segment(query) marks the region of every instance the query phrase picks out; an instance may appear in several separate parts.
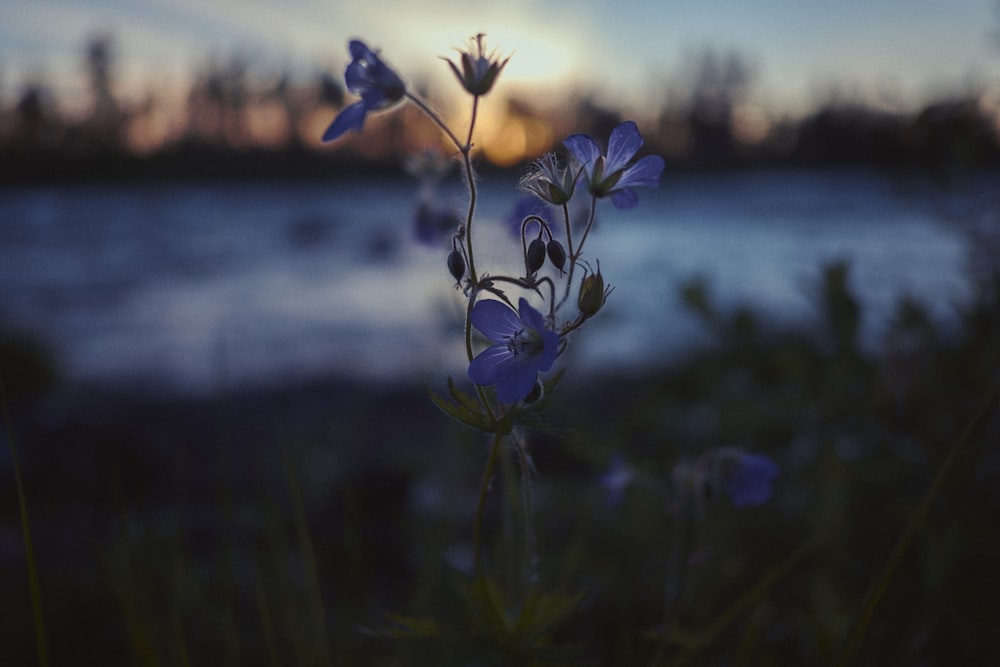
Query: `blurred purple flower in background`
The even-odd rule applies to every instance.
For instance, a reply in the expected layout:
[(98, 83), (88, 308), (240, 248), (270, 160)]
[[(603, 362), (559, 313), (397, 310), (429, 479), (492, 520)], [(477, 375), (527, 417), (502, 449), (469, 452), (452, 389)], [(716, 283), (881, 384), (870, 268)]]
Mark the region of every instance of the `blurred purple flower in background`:
[(387, 108), (402, 99), (406, 93), (406, 88), (401, 78), (379, 58), (378, 53), (371, 51), (361, 40), (352, 40), (349, 44), (352, 61), (347, 67), (345, 73), (345, 80), (348, 90), (361, 97), (361, 100), (343, 109), (327, 129), (321, 139), (325, 142), (333, 141), (349, 130), (361, 131), (368, 113)]
[[(555, 218), (555, 209), (550, 205), (531, 195), (523, 195), (517, 197), (511, 209), (505, 217), (505, 222), (514, 236), (520, 238), (522, 222), (529, 216), (537, 216), (551, 224)], [(529, 233), (540, 228), (537, 221), (528, 225), (527, 229)], [(554, 228), (550, 225), (550, 231)]]
[(598, 198), (610, 196), (615, 207), (626, 209), (634, 207), (639, 200), (632, 187), (657, 187), (665, 164), (660, 156), (651, 155), (642, 158), (632, 165), (628, 164), (644, 143), (634, 121), (626, 121), (613, 130), (609, 139), (607, 154), (603, 156), (595, 141), (586, 134), (573, 134), (564, 141), (564, 145), (583, 166), (584, 175), (589, 191)]
[(427, 245), (435, 245), (445, 236), (454, 232), (462, 222), (462, 218), (453, 207), (435, 205), (433, 202), (421, 201), (417, 206), (414, 216), (415, 235), (418, 242)]
[(727, 460), (725, 479), (725, 489), (735, 507), (759, 506), (765, 504), (772, 494), (772, 483), (779, 471), (778, 466), (768, 457), (762, 455), (739, 452)]
[(634, 469), (628, 465), (620, 454), (614, 454), (611, 458), (608, 469), (599, 479), (600, 486), (606, 491), (608, 504), (613, 507), (620, 505), (628, 488), (634, 481), (636, 474)]
[(486, 386), (495, 384), (497, 397), (501, 402), (512, 403), (526, 398), (535, 387), (538, 373), (549, 370), (558, 355), (559, 334), (546, 327), (543, 315), (521, 297), (517, 312), (502, 302), (495, 300), (481, 300), (476, 303), (471, 312), (471, 323), (494, 344), (479, 354), (469, 365), (468, 374), (471, 380), (477, 384)]

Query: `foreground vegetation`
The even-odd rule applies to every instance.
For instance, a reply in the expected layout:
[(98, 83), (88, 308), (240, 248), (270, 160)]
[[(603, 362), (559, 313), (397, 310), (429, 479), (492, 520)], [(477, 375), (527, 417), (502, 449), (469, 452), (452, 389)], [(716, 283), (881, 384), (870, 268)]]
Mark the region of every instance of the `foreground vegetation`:
[[(817, 278), (815, 321), (778, 329), (749, 310), (719, 311), (706, 284), (690, 283), (680, 289), (705, 322), (706, 341), (676, 365), (644, 377), (575, 377), (549, 406), (553, 430), (532, 435), (540, 589), (548, 596), (524, 603), (539, 620), (537, 636), (487, 636), (476, 623), (476, 601), (467, 595), (472, 511), (485, 447), (480, 437), (437, 412), (420, 387), (359, 387), (340, 383), (222, 396), (214, 401), (152, 399), (66, 387), (39, 398), (36, 390), (11, 393), (5, 420), (21, 474), (7, 457), (2, 482), (0, 616), (4, 664), (33, 664), (41, 654), (50, 664), (490, 664), (488, 656), (506, 653), (512, 664), (765, 664), (913, 664), (981, 664), (993, 654), (992, 621), (1000, 610), (999, 541), (994, 524), (999, 508), (1000, 273), (986, 256), (974, 273), (975, 299), (957, 306), (952, 322), (934, 322), (916, 299), (899, 303), (891, 328), (874, 348), (859, 344), (860, 311), (847, 265), (828, 265)], [(667, 492), (702, 452), (732, 445), (767, 454), (781, 465), (771, 501), (761, 507), (735, 509), (718, 490), (705, 485), (690, 504)], [(503, 466), (486, 520), (504, 535)], [(17, 482), (26, 502), (33, 558), (24, 549)], [(503, 537), (490, 546), (495, 571), (505, 577)], [(517, 641), (536, 662), (516, 663)], [(35, 567), (39, 589), (32, 591), (29, 565)]]

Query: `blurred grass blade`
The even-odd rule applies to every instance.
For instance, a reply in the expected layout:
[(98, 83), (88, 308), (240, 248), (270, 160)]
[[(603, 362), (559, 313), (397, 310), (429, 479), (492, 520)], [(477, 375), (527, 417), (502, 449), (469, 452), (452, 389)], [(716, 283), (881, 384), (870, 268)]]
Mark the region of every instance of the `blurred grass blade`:
[(310, 665), (329, 665), (332, 659), (327, 631), (327, 617), (322, 595), (315, 550), (299, 486), (292, 461), (285, 455), (284, 461), (286, 480), (292, 505), (293, 521), (297, 538), (298, 548), (305, 570), (309, 585), (310, 626)]
[(906, 528), (895, 545), (881, 574), (872, 584), (846, 638), (839, 649), (831, 664), (837, 666), (851, 665), (856, 664), (858, 651), (872, 617), (896, 570), (919, 530), (923, 525), (931, 507), (959, 454), (973, 437), (997, 398), (1000, 386), (995, 386), (989, 394), (980, 409), (968, 423), (960, 437), (958, 438), (939, 468), (920, 504), (916, 507)]
[(0, 378), (0, 406), (6, 427), (6, 433), (15, 479), (22, 533), (28, 570), (29, 584), (39, 665), (45, 667), (49, 666), (49, 660), (37, 567), (28, 517), (26, 500), (15, 448), (11, 420), (6, 391), (2, 378)]
[(688, 661), (703, 648), (707, 646), (718, 636), (740, 615), (760, 603), (774, 585), (788, 574), (810, 552), (823, 542), (823, 538), (815, 537), (804, 544), (782, 562), (769, 571), (706, 628), (698, 633), (685, 633), (678, 629), (671, 630), (662, 639), (667, 642), (674, 642), (684, 645), (685, 649), (672, 664), (680, 665)]

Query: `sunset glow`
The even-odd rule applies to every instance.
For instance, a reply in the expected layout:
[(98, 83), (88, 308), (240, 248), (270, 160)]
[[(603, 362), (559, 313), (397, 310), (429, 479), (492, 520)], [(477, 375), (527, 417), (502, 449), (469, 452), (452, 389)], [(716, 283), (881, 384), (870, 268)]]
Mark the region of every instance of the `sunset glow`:
[(508, 167), (538, 156), (551, 148), (554, 140), (552, 128), (543, 120), (512, 112), (509, 108), (483, 114), (476, 137), (476, 144), (489, 161), (499, 166)]

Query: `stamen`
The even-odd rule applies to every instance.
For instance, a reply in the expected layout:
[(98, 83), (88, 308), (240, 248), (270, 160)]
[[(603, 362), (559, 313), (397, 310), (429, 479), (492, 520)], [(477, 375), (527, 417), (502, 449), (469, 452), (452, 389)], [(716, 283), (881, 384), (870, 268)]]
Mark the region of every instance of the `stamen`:
[(519, 355), (524, 348), (525, 342), (522, 338), (524, 332), (523, 328), (515, 332), (510, 337), (509, 335), (507, 345), (508, 349), (515, 357)]

